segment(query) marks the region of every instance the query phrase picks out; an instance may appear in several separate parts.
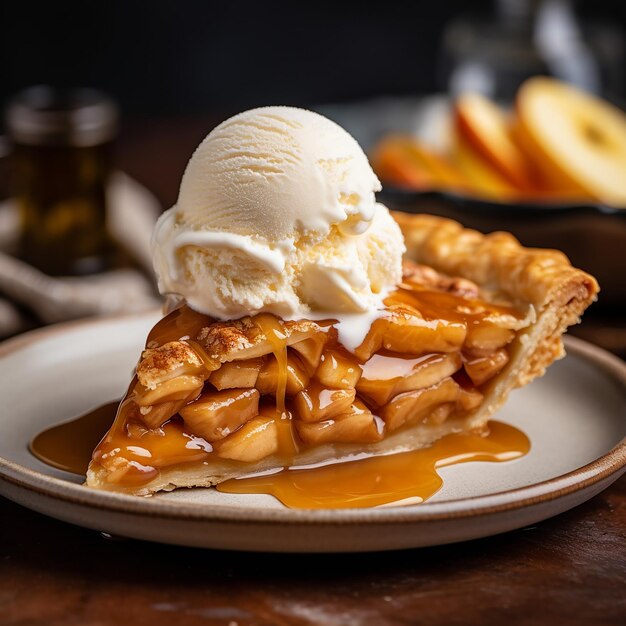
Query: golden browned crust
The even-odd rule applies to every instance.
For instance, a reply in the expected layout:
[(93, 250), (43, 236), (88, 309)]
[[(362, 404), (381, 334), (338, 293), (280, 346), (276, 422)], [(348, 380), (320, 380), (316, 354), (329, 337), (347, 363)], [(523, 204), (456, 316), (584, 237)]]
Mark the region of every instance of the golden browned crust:
[(467, 229), (455, 221), (430, 215), (414, 215), (393, 211), (393, 216), (400, 226), (404, 236), (407, 249), (407, 257), (417, 263), (422, 263), (451, 276), (466, 278), (478, 284), (482, 288), (505, 291), (516, 301), (531, 304), (539, 310), (551, 302), (566, 305), (572, 299), (580, 300), (588, 305), (594, 300), (599, 288), (595, 278), (573, 267), (563, 253), (556, 250), (524, 248), (510, 233), (498, 232), (484, 235), (475, 230)]
[[(211, 358), (217, 360), (222, 363), (231, 360), (252, 358), (265, 355), (272, 352), (272, 346), (262, 329), (251, 317), (246, 317), (239, 320), (226, 322), (216, 322), (202, 329), (198, 335), (197, 340)], [(280, 321), (286, 345), (291, 345), (308, 337), (315, 333), (327, 332), (327, 328), (322, 327), (316, 323), (309, 320)]]
[(402, 265), (403, 275), (403, 280), (410, 280), (426, 287), (447, 292), (462, 297), (473, 299), (480, 297), (480, 289), (474, 282), (467, 279), (456, 276), (452, 277), (442, 274), (431, 267), (417, 263), (405, 258)]
[(246, 317), (242, 319), (229, 322), (216, 322), (202, 329), (197, 338), (200, 343), (211, 357), (217, 359), (222, 359), (227, 355), (244, 350), (248, 350), (254, 347), (254, 344), (266, 338), (260, 339), (262, 334), (260, 330), (252, 321), (250, 317)]
[(535, 311), (536, 322), (519, 333), (511, 350), (512, 357), (506, 369), (501, 373), (474, 420), (478, 427), (503, 404), (512, 388), (522, 386), (544, 373), (547, 366), (565, 354), (561, 337), (569, 326), (578, 322), (585, 309), (596, 299), (599, 288), (596, 279), (581, 270), (574, 268), (564, 254), (555, 250), (525, 248), (509, 233), (497, 232), (486, 235), (464, 227), (455, 221), (430, 215), (416, 215), (394, 212), (393, 216), (401, 227), (407, 248), (406, 256), (412, 261), (425, 264), (437, 271), (467, 279), (478, 284), (480, 288), (505, 293), (521, 307), (532, 306)]
[[(250, 316), (230, 322), (215, 322), (203, 328), (195, 339), (200, 347), (205, 350), (207, 356), (215, 363), (212, 369), (217, 369), (219, 365), (228, 361), (252, 358), (263, 356), (272, 352), (273, 346), (259, 325)], [(142, 357), (137, 367), (137, 376), (140, 383), (148, 389), (154, 389), (160, 384), (184, 374), (195, 374), (203, 365), (206, 369), (210, 363), (202, 361), (193, 347), (183, 340), (167, 343), (157, 348), (143, 350)], [(280, 321), (286, 345), (292, 345), (315, 334), (328, 332), (329, 328), (308, 320)]]

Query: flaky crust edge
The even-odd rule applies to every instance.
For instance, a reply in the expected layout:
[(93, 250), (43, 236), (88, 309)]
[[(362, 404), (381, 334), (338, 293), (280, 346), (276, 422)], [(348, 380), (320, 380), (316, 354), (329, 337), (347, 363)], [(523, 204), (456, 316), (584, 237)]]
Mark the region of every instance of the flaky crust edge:
[(404, 235), (408, 258), (416, 262), (426, 264), (443, 273), (472, 280), (482, 288), (505, 294), (521, 307), (533, 306), (537, 320), (518, 335), (510, 351), (510, 362), (486, 394), (482, 405), (472, 418), (472, 427), (482, 428), (488, 419), (506, 400), (511, 390), (525, 385), (535, 378), (543, 375), (550, 364), (565, 355), (562, 336), (569, 326), (578, 323), (583, 312), (597, 297), (599, 287), (595, 278), (583, 271), (573, 267), (566, 256), (557, 250), (525, 248), (510, 233), (500, 232), (485, 234), (464, 227), (456, 221), (431, 215), (392, 212)]

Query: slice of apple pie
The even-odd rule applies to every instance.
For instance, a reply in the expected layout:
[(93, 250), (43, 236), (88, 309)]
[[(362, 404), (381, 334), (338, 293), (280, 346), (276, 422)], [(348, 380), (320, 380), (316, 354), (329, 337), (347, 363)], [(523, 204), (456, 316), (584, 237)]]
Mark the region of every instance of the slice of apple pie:
[(484, 235), (438, 217), (395, 214), (407, 244), (403, 282), (389, 297), (360, 345), (350, 352), (340, 343), (334, 320), (282, 320), (268, 313), (226, 322), (216, 321), (184, 305), (167, 315), (150, 333), (134, 379), (112, 426), (93, 454), (87, 477), (88, 486), (140, 495), (182, 487), (214, 485), (227, 479), (294, 465), (303, 466), (365, 455), (385, 454), (423, 447), (451, 432), (485, 432), (488, 419), (514, 389), (543, 374), (548, 364), (563, 355), (561, 336), (595, 298), (599, 286), (591, 276), (572, 267), (566, 257), (557, 251), (525, 249), (508, 233)]

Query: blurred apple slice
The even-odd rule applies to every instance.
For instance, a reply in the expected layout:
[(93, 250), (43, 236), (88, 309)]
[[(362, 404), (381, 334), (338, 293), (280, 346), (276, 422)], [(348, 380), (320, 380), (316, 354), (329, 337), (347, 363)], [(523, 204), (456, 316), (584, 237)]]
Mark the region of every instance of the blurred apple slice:
[(512, 135), (510, 122), (506, 114), (498, 105), (479, 93), (467, 92), (459, 97), (455, 102), (453, 115), (456, 132), (481, 157), (509, 183), (524, 192), (531, 192), (536, 186), (531, 166), (527, 158), (516, 144)]
[(490, 164), (481, 157), (467, 140), (458, 133), (454, 133), (451, 149), (454, 161), (467, 178), (472, 181), (473, 193), (479, 196), (499, 200), (510, 200), (520, 197), (520, 190), (510, 183)]
[(570, 197), (591, 198), (616, 206), (626, 206), (626, 115), (614, 106), (574, 87), (548, 77), (535, 77), (526, 81), (519, 89), (516, 100), (517, 123), (516, 134), (523, 148), (542, 170), (555, 189)]
[(455, 166), (444, 157), (412, 137), (399, 135), (391, 135), (380, 141), (371, 155), (372, 165), (377, 173), (384, 181), (418, 190), (445, 189), (463, 190), (468, 187), (468, 182)]

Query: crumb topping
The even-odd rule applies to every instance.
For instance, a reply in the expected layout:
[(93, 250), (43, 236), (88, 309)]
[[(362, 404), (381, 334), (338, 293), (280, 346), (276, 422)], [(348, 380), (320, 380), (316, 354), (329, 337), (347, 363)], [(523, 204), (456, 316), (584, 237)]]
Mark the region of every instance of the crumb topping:
[(154, 389), (158, 384), (182, 374), (181, 369), (196, 369), (202, 366), (202, 362), (194, 350), (185, 341), (172, 341), (157, 348), (144, 350), (141, 361), (137, 367), (137, 375), (140, 383), (150, 389)]

